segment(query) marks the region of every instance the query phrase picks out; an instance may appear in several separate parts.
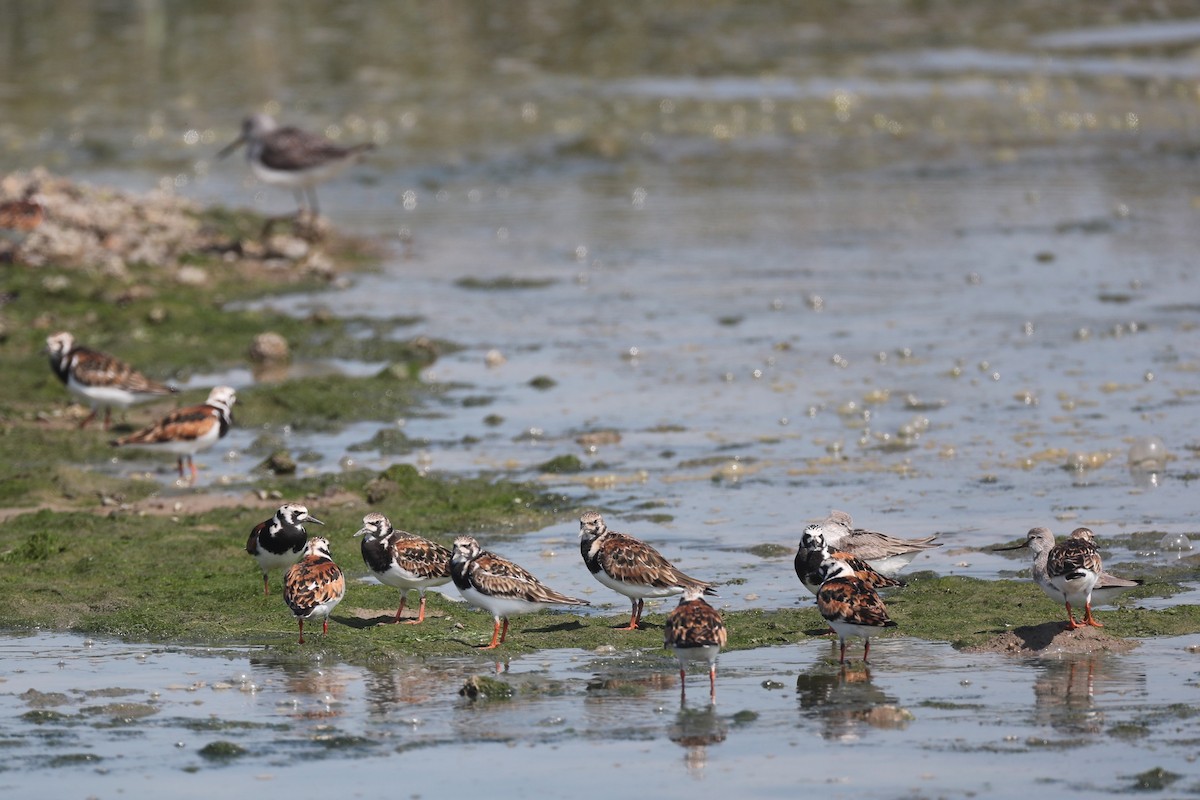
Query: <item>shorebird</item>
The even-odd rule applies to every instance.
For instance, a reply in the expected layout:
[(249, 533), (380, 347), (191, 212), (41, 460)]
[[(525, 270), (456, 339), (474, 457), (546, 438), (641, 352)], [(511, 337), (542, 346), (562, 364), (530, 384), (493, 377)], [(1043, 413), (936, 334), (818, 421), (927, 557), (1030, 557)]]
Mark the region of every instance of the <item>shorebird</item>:
[(933, 541), (936, 535), (918, 539), (904, 539), (865, 529), (854, 528), (850, 515), (845, 512), (834, 510), (821, 524), (825, 540), (832, 549), (846, 551), (868, 562), (876, 571), (890, 577), (912, 561), (920, 552), (941, 546)]
[(343, 572), (331, 558), (328, 540), (322, 537), (314, 537), (307, 542), (303, 558), (288, 569), (284, 582), (284, 600), (298, 621), (299, 629), (299, 644), (304, 644), (304, 619), (322, 618), (323, 623), (323, 635), (327, 635), (329, 615), (345, 595), (346, 586)]
[(100, 407), (105, 408), (104, 429), (109, 430), (111, 423), (111, 410), (115, 407), (126, 409), (133, 404), (176, 393), (176, 388), (151, 380), (128, 364), (114, 356), (76, 344), (72, 333), (62, 331), (46, 337), (46, 346), (50, 365), (56, 376), (71, 393), (79, 397), (91, 407), (91, 413), (78, 425), (82, 429), (96, 416)]
[(256, 178), (268, 184), (292, 189), (298, 204), (299, 217), (307, 210), (313, 220), (320, 216), (315, 185), (332, 178), (348, 166), (358, 160), (363, 153), (374, 148), (374, 143), (365, 143), (343, 147), (323, 136), (290, 126), (279, 126), (271, 116), (259, 112), (244, 119), (240, 136), (220, 151), (217, 157), (224, 158), (244, 143), (248, 162)]
[(178, 455), (178, 466), (180, 478), (184, 475), (185, 458), (191, 472), (191, 481), (195, 483), (197, 472), (193, 458), (195, 453), (209, 449), (227, 433), (232, 423), (232, 407), (236, 400), (235, 390), (227, 386), (220, 386), (212, 389), (204, 404), (177, 409), (149, 427), (109, 442), (114, 446), (133, 446), (170, 452)]
[[(1108, 605), (1114, 602), (1116, 598), (1130, 589), (1143, 585), (1144, 581), (1140, 579), (1129, 579), (1110, 574), (1106, 571), (1102, 571), (1092, 591), (1092, 605)], [(1091, 529), (1084, 527), (1079, 527), (1072, 531), (1068, 538), (1078, 538), (1095, 544), (1095, 535)]]
[(688, 576), (676, 568), (651, 546), (634, 537), (609, 530), (600, 514), (590, 510), (580, 517), (580, 549), (585, 564), (597, 581), (631, 599), (632, 605), (630, 623), (620, 630), (638, 630), (646, 598), (659, 598), (679, 594), (690, 588), (695, 588), (704, 594), (716, 596), (711, 584)]
[(688, 662), (702, 661), (707, 663), (710, 681), (710, 702), (715, 703), (716, 664), (720, 649), (727, 643), (727, 630), (719, 612), (702, 599), (703, 587), (692, 585), (686, 588), (678, 606), (667, 615), (664, 627), (664, 647), (673, 651), (680, 665), (681, 702), (685, 701), (686, 669)]
[(826, 559), (821, 566), (822, 583), (817, 593), (817, 605), (822, 616), (838, 635), (840, 644), (840, 663), (845, 663), (846, 637), (851, 636), (861, 637), (865, 641), (863, 663), (868, 662), (870, 637), (885, 628), (895, 627), (896, 623), (889, 618), (886, 607), (875, 590), (854, 575), (853, 570), (846, 564), (836, 559)]
[(255, 526), (248, 538), (246, 550), (256, 561), (263, 575), (263, 596), (269, 595), (269, 571), (289, 567), (299, 561), (305, 549), (308, 537), (303, 524), (310, 523), (325, 525), (322, 521), (310, 515), (306, 507), (298, 504), (288, 503), (281, 506), (271, 518)]
[[(1025, 541), (1015, 546), (992, 548), (997, 551), (1007, 551), (1029, 547), (1034, 556), (1032, 573), (1034, 581), (1048, 597), (1057, 602), (1064, 603), (1068, 616), (1068, 629), (1073, 630), (1086, 625), (1104, 627), (1092, 617), (1091, 607), (1094, 593), (1104, 574), (1101, 558), (1090, 529), (1080, 527), (1061, 543), (1056, 544), (1052, 533), (1046, 527), (1036, 527), (1029, 530)], [(1125, 583), (1138, 584), (1109, 575), (1107, 599), (1124, 590), (1133, 587), (1120, 585)], [(1085, 611), (1083, 624), (1076, 622), (1071, 604), (1084, 605)]]
[(477, 541), (468, 535), (455, 538), (451, 566), (452, 579), (467, 602), (490, 613), (494, 619), (493, 639), (482, 649), (493, 649), (505, 641), (510, 615), (534, 612), (550, 604), (573, 605), (591, 605), (588, 601), (572, 598), (548, 588), (525, 569), (498, 555), (481, 549)]
[(452, 554), (448, 549), (423, 537), (393, 528), (388, 518), (380, 513), (372, 512), (363, 517), (363, 526), (354, 536), (363, 536), (361, 551), (364, 562), (374, 576), (383, 584), (399, 589), (401, 593), (400, 605), (395, 615), (395, 622), (400, 623), (408, 592), (413, 589), (418, 590), (420, 599), (417, 619), (403, 620), (404, 624), (418, 624), (424, 622), (427, 588), (447, 584), (452, 578), (450, 568)]
[(902, 580), (886, 576), (872, 568), (868, 562), (843, 550), (832, 550), (825, 540), (821, 525), (810, 524), (802, 535), (794, 561), (794, 569), (805, 588), (816, 595), (823, 579), (820, 568), (825, 559), (832, 558), (844, 562), (850, 567), (855, 576), (875, 590), (905, 586)]

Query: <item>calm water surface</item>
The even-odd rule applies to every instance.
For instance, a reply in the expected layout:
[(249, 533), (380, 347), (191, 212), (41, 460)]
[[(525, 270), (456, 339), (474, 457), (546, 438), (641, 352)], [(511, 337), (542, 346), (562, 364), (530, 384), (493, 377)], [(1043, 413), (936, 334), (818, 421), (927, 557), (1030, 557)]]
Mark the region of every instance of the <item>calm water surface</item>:
[[(247, 112), (261, 108), (346, 141), (375, 140), (373, 158), (321, 189), (322, 208), (336, 226), (396, 241), (384, 271), (301, 301), (345, 316), (421, 319), (397, 335), (445, 337), (466, 347), (432, 366), (427, 378), (456, 384), (444, 402), (396, 425), (421, 446), (405, 460), (433, 473), (508, 471), (530, 478), (553, 456), (578, 454), (589, 470), (545, 482), (658, 545), (690, 573), (743, 583), (721, 593), (726, 608), (800, 603), (788, 557), (758, 558), (745, 549), (766, 542), (793, 548), (804, 523), (843, 507), (861, 524), (908, 536), (941, 532), (944, 544), (913, 567), (989, 578), (1016, 565), (980, 549), (1045, 523), (1060, 533), (1085, 523), (1107, 539), (1149, 529), (1195, 536), (1200, 296), (1195, 269), (1198, 18), (1185, 5), (1033, 4), (862, 5), (691, 4), (445, 3), (429, 8), (346, 3), (99, 6), (87, 14), (71, 6), (11, 4), (0, 57), (0, 164), (5, 171), (39, 165), (83, 179), (284, 213), (289, 194), (253, 183), (243, 163), (213, 159)], [(397, 666), (378, 675), (339, 665), (274, 666), (254, 652), (225, 656), (40, 636), (8, 640), (2, 697), (20, 715), (26, 688), (70, 693), (66, 722), (11, 721), (12, 746), (38, 756), (31, 771), (0, 773), (14, 788), (45, 782), (82, 795), (204, 792), (213, 774), (279, 787), (337, 786), (351, 768), (369, 797), (419, 771), (413, 794), (518, 782), (553, 795), (580, 773), (663, 794), (729, 789), (766, 797), (809, 785), (848, 796), (1015, 794), (1042, 787), (1079, 795), (1124, 788), (1151, 767), (1189, 775), (1195, 726), (1170, 704), (1194, 704), (1197, 669), (1188, 641), (1145, 642), (1134, 655), (1090, 662), (1014, 661), (899, 639), (880, 643), (869, 681), (839, 680), (821, 644), (726, 655), (717, 713), (681, 716), (669, 664), (656, 653), (629, 668), (636, 680), (668, 676), (632, 699), (587, 687), (621, 664), (580, 652), (547, 653), (509, 663), (509, 675), (544, 674), (564, 688), (510, 705), (470, 706), (454, 690), (482, 661)], [(579, 569), (571, 524), (498, 547), (565, 591), (586, 591), (605, 613), (625, 607)], [(383, 468), (395, 457), (347, 449), (381, 428), (371, 422), (321, 436), (282, 431), (291, 446), (320, 454), (315, 470), (340, 470), (346, 459)], [(82, 710), (90, 686), (129, 686), (155, 713), (129, 725)], [(238, 429), (203, 479), (240, 481), (258, 458), (240, 454), (261, 431)], [(1109, 560), (1124, 574), (1178, 555), (1118, 546)], [(1172, 458), (1150, 469), (1130, 468), (1131, 446), (1160, 436)], [(213, 738), (241, 743), (250, 753), (222, 767), (197, 754)], [(891, 728), (867, 712), (878, 705), (906, 708), (915, 718)], [(190, 721), (214, 717), (248, 723), (214, 733)], [(252, 385), (248, 371), (194, 380)], [(619, 435), (590, 449), (579, 437), (608, 430)], [(526, 288), (470, 288), (509, 279)], [(338, 364), (352, 375), (379, 365)]]

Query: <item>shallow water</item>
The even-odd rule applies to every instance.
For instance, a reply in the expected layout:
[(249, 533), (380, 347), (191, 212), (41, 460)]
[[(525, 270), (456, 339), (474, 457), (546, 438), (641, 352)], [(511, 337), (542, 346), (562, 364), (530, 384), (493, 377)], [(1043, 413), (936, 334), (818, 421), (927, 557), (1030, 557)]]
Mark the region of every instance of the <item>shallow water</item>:
[[(886, 640), (873, 647), (875, 666), (838, 668), (828, 641), (722, 655), (716, 706), (709, 706), (704, 676), (692, 674), (682, 704), (672, 661), (655, 653), (636, 659), (554, 650), (495, 664), (483, 657), (389, 664), (373, 670), (319, 662), (281, 663), (261, 648), (217, 654), (198, 648), (143, 646), (54, 634), (0, 639), (4, 667), (0, 679), (1, 736), (10, 758), (0, 776), (3, 789), (20, 797), (35, 789), (58, 796), (211, 796), (213, 782), (302, 795), (326, 785), (359, 797), (422, 796), (510, 788), (555, 797), (645, 793), (675, 796), (694, 786), (746, 796), (780, 796), (811, 788), (836, 797), (958, 795), (1010, 796), (1051, 786), (1064, 797), (1129, 790), (1160, 767), (1179, 774), (1174, 791), (1200, 790), (1189, 773), (1200, 728), (1191, 705), (1179, 697), (1192, 694), (1198, 637), (1145, 643), (1130, 655), (1023, 659), (956, 652), (942, 644)], [(496, 671), (517, 690), (513, 700), (467, 700), (456, 693), (467, 677)]]
[[(788, 557), (759, 558), (745, 549), (764, 542), (793, 547), (805, 523), (843, 507), (862, 525), (909, 537), (938, 532), (944, 544), (912, 567), (991, 579), (1021, 563), (979, 550), (1045, 523), (1060, 534), (1085, 523), (1106, 539), (1148, 529), (1196, 536), (1194, 476), (1199, 475), (1195, 250), (1198, 21), (1166, 4), (1012, 8), (968, 4), (923, 13), (908, 7), (662, 5), (638, 11), (580, 4), (450, 4), (445, 12), (349, 3), (140, 6), (90, 15), (20, 11), (0, 59), (8, 112), (0, 128), (0, 164), (6, 171), (39, 163), (80, 178), (138, 189), (166, 185), (197, 199), (288, 212), (288, 194), (252, 183), (242, 162), (213, 160), (244, 114), (268, 101), (281, 118), (380, 146), (370, 161), (321, 189), (322, 208), (337, 226), (397, 241), (385, 271), (303, 300), (343, 315), (423, 318), (400, 334), (449, 338), (467, 348), (434, 364), (427, 378), (461, 384), (443, 404), (397, 424), (422, 447), (406, 460), (430, 472), (510, 471), (531, 478), (546, 459), (573, 452), (591, 467), (579, 476), (544, 478), (575, 502), (604, 508), (613, 526), (648, 538), (690, 573), (725, 582), (724, 608), (802, 603)], [(1161, 731), (1194, 741), (1189, 718), (1116, 736), (1150, 708), (1195, 701), (1190, 641), (1152, 642), (1094, 668), (1086, 702), (1061, 685), (1061, 662), (1019, 662), (900, 639), (880, 642), (868, 692), (917, 715), (903, 730), (878, 730), (829, 704), (808, 715), (793, 686), (814, 669), (813, 691), (859, 695), (861, 686), (835, 686), (817, 645), (724, 656), (718, 718), (680, 721), (671, 684), (635, 698), (594, 700), (584, 686), (598, 667), (587, 653), (549, 653), (513, 662), (510, 671), (548, 671), (572, 687), (563, 694), (484, 710), (456, 702), (453, 689), (480, 661), (436, 665), (431, 687), (377, 706), (370, 694), (400, 679), (332, 665), (340, 697), (336, 729), (374, 742), (326, 749), (314, 728), (221, 732), (255, 739), (251, 755), (219, 769), (298, 788), (338, 780), (329, 764), (353, 759), (365, 778), (394, 781), (392, 751), (434, 759), (441, 782), (482, 787), (485, 774), (453, 769), (466, 754), (500, 776), (553, 790), (582, 769), (619, 764), (611, 779), (676, 795), (694, 785), (768, 796), (811, 784), (826, 792), (873, 796), (1118, 789), (1155, 764), (1186, 774), (1193, 756)], [(66, 744), (124, 756), (65, 768), (38, 763), (35, 780), (121, 780), (120, 788), (190, 792), (212, 768), (161, 711), (146, 730), (70, 725)], [(571, 524), (496, 545), (564, 592), (583, 592), (606, 613), (625, 606), (580, 569)], [(263, 664), (260, 692), (208, 691), (205, 712), (273, 725), (321, 709), (324, 693)], [(99, 681), (117, 685), (162, 661), (212, 682), (243, 674), (254, 659), (115, 646)], [(339, 470), (347, 459), (381, 468), (397, 459), (349, 449), (381, 426), (364, 422), (332, 435), (285, 432), (292, 447), (320, 454), (314, 469)], [(260, 431), (235, 428), (221, 454), (203, 456), (205, 482), (240, 481), (259, 459), (244, 452)], [(1161, 436), (1172, 459), (1155, 469), (1130, 469), (1129, 447), (1145, 436)], [(678, 747), (669, 731), (696, 723), (725, 737), (697, 753)], [(1115, 547), (1123, 575), (1178, 556)], [(55, 653), (79, 643), (41, 635), (16, 646)], [(544, 281), (534, 288), (478, 289), (461, 281)], [(620, 441), (588, 448), (579, 436), (614, 430)], [(249, 371), (193, 379), (249, 385)], [(864, 750), (886, 769), (861, 775)], [(377, 366), (341, 363), (331, 366), (358, 375)], [(752, 724), (732, 720), (742, 707), (760, 714)], [(148, 469), (133, 457), (115, 469)]]

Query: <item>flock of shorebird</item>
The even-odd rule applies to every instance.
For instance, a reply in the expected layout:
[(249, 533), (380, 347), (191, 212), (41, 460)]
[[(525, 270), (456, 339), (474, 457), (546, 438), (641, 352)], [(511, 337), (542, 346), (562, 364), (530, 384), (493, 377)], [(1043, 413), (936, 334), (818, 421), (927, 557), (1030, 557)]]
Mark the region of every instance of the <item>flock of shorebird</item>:
[[(316, 185), (334, 176), (375, 146), (367, 143), (343, 147), (323, 136), (290, 126), (281, 126), (267, 114), (256, 114), (244, 119), (241, 135), (217, 154), (222, 158), (244, 144), (249, 165), (257, 178), (268, 184), (293, 189), (299, 205), (297, 217), (315, 222), (319, 213)], [(71, 333), (63, 331), (47, 337), (46, 348), (53, 371), (69, 391), (92, 409), (79, 426), (84, 428), (103, 407), (105, 430), (110, 428), (112, 408), (126, 409), (134, 404), (176, 393), (176, 388), (153, 380), (119, 358), (78, 344)], [(149, 427), (111, 441), (112, 446), (149, 448), (177, 455), (180, 478), (188, 467), (192, 483), (197, 477), (194, 455), (215, 445), (230, 429), (236, 392), (229, 386), (214, 387), (204, 403), (174, 410)], [(0, 229), (8, 238), (23, 237), (40, 224), (46, 213), (36, 186), (31, 186), (25, 198), (0, 203)]]
[[(489, 612), (495, 621), (491, 641), (480, 647), (493, 650), (506, 640), (510, 616), (533, 612), (550, 605), (591, 605), (547, 587), (526, 569), (495, 553), (484, 550), (473, 536), (457, 536), (451, 550), (424, 537), (394, 528), (385, 515), (373, 512), (363, 517), (361, 552), (365, 566), (380, 583), (401, 590), (395, 623), (420, 624), (425, 620), (425, 590), (452, 582), (469, 604)], [(794, 562), (796, 576), (815, 597), (818, 610), (840, 641), (840, 662), (845, 663), (847, 637), (864, 639), (863, 662), (868, 660), (871, 637), (894, 625), (879, 592), (905, 585), (895, 575), (919, 553), (940, 545), (931, 538), (905, 539), (854, 527), (849, 515), (835, 510), (821, 523), (809, 525), (803, 533)], [(594, 579), (631, 600), (630, 620), (621, 630), (641, 629), (645, 600), (682, 594), (679, 605), (668, 613), (663, 626), (665, 647), (673, 651), (680, 666), (681, 696), (685, 695), (688, 662), (707, 663), (711, 700), (715, 701), (717, 656), (728, 639), (722, 615), (704, 600), (704, 595), (716, 595), (712, 583), (687, 576), (645, 541), (608, 529), (600, 513), (588, 511), (580, 516), (580, 555)], [(261, 568), (264, 594), (270, 594), (270, 572), (284, 568), (283, 597), (298, 623), (303, 645), (305, 620), (320, 620), (326, 633), (329, 615), (346, 594), (346, 577), (331, 557), (328, 538), (307, 536), (305, 523), (320, 523), (303, 505), (288, 503), (253, 529), (245, 548)], [(1034, 548), (1034, 580), (1053, 599), (1066, 604), (1069, 628), (1100, 624), (1091, 614), (1092, 600), (1107, 601), (1100, 593), (1128, 589), (1141, 583), (1105, 574), (1091, 531), (1083, 527), (1057, 546), (1046, 528), (1034, 528), (1021, 546)], [(418, 590), (421, 601), (415, 618), (403, 618), (408, 592)], [(1085, 608), (1084, 623), (1075, 622), (1071, 604)]]
[[(134, 404), (177, 393), (179, 389), (150, 379), (127, 363), (109, 354), (77, 344), (72, 334), (64, 331), (47, 336), (46, 349), (53, 372), (71, 394), (90, 406), (92, 412), (80, 422), (80, 428), (86, 427), (102, 407), (105, 411), (104, 428), (109, 430), (112, 408), (126, 409)], [(179, 475), (184, 476), (185, 463), (190, 469), (191, 481), (196, 481), (197, 473), (193, 457), (197, 453), (210, 448), (226, 435), (232, 424), (232, 407), (236, 400), (236, 391), (227, 385), (212, 388), (205, 403), (175, 409), (148, 427), (110, 441), (114, 447), (131, 446), (161, 451), (177, 455)]]
[[(509, 616), (551, 605), (589, 605), (587, 601), (552, 591), (519, 565), (483, 549), (472, 536), (458, 537), (452, 550), (417, 535), (394, 529), (386, 517), (375, 512), (363, 518), (361, 550), (365, 564), (379, 581), (403, 592), (394, 620), (419, 623), (425, 619), (425, 589), (452, 581), (469, 603), (492, 614), (495, 624), (489, 649), (505, 642)], [(868, 660), (871, 636), (894, 625), (879, 592), (905, 585), (895, 575), (920, 552), (939, 546), (933, 538), (905, 539), (854, 527), (850, 515), (835, 510), (822, 522), (805, 528), (793, 566), (802, 585), (815, 595), (818, 609), (840, 640), (840, 661), (844, 662), (847, 637), (864, 639), (863, 661)], [(666, 617), (663, 641), (679, 658), (682, 679), (688, 661), (706, 661), (710, 670), (710, 695), (715, 696), (716, 657), (727, 636), (722, 617), (702, 597), (716, 594), (711, 583), (686, 576), (646, 542), (608, 529), (599, 513), (587, 512), (580, 517), (581, 554), (590, 573), (602, 584), (630, 598), (632, 611), (626, 629), (640, 628), (645, 600), (683, 594), (680, 605)], [(299, 621), (302, 644), (304, 619), (320, 618), (327, 631), (328, 615), (345, 595), (345, 576), (331, 558), (328, 539), (306, 536), (305, 523), (322, 524), (301, 505), (287, 504), (253, 530), (246, 548), (263, 571), (264, 593), (269, 592), (268, 572), (287, 567), (283, 596)], [(1141, 582), (1106, 574), (1091, 530), (1081, 527), (1059, 544), (1045, 527), (1031, 529), (1024, 543), (1005, 549), (1030, 548), (1034, 556), (1033, 579), (1048, 596), (1066, 606), (1069, 628), (1101, 625), (1092, 614), (1092, 601), (1103, 603)], [(111, 409), (176, 393), (176, 388), (152, 380), (118, 358), (77, 344), (70, 333), (61, 332), (47, 337), (46, 347), (54, 373), (69, 391), (92, 407), (80, 426), (85, 426), (104, 408), (106, 430), (111, 422)], [(195, 481), (194, 454), (213, 446), (229, 430), (236, 393), (231, 387), (214, 387), (203, 404), (176, 409), (146, 428), (113, 440), (112, 445), (157, 449), (177, 455), (180, 478), (187, 464)], [(407, 594), (413, 588), (421, 593), (417, 619), (401, 620)], [(1082, 623), (1076, 621), (1072, 606), (1083, 609)]]
[[(456, 537), (452, 550), (419, 536), (395, 529), (384, 515), (372, 512), (363, 518), (361, 553), (367, 568), (382, 583), (402, 591), (394, 621), (415, 624), (424, 622), (426, 588), (453, 582), (467, 602), (490, 613), (495, 622), (489, 650), (505, 642), (510, 616), (552, 605), (589, 605), (588, 601), (555, 592), (517, 564), (482, 548), (472, 536)], [(794, 561), (795, 573), (840, 641), (840, 660), (844, 663), (847, 637), (863, 638), (865, 663), (873, 634), (894, 625), (879, 592), (905, 585), (895, 575), (920, 552), (938, 546), (932, 539), (902, 539), (854, 527), (848, 514), (834, 510), (824, 522), (806, 527)], [(585, 565), (598, 582), (631, 599), (631, 616), (624, 630), (640, 629), (645, 600), (682, 594), (680, 604), (665, 617), (664, 644), (679, 658), (682, 693), (688, 661), (708, 663), (711, 699), (715, 699), (716, 659), (728, 636), (721, 614), (702, 598), (715, 593), (712, 584), (685, 575), (645, 541), (608, 529), (599, 513), (587, 512), (580, 517), (580, 548)], [(246, 549), (262, 570), (264, 595), (270, 592), (269, 572), (286, 568), (283, 595), (298, 622), (302, 644), (305, 620), (320, 619), (327, 633), (329, 615), (346, 593), (345, 575), (332, 559), (328, 538), (308, 537), (304, 524), (322, 524), (301, 505), (288, 503), (252, 531)], [(223, 157), (244, 144), (252, 172), (265, 183), (294, 190), (301, 216), (319, 214), (315, 187), (355, 161), (373, 145), (339, 146), (325, 137), (279, 124), (263, 113), (246, 118), (240, 136), (218, 154)], [(1033, 579), (1050, 598), (1065, 604), (1069, 628), (1098, 625), (1090, 606), (1140, 583), (1106, 574), (1091, 530), (1079, 528), (1060, 544), (1046, 528), (1032, 528), (1023, 544), (1034, 552)], [(152, 380), (116, 357), (76, 344), (70, 332), (49, 336), (45, 344), (53, 371), (70, 392), (92, 407), (83, 427), (103, 408), (107, 430), (113, 409), (175, 393), (178, 389)], [(194, 454), (213, 446), (229, 430), (236, 393), (231, 387), (214, 387), (205, 403), (172, 411), (153, 425), (110, 442), (114, 445), (153, 448), (177, 455), (180, 478), (187, 464), (195, 482)], [(9, 203), (2, 210), (6, 229), (32, 229), (44, 210), (28, 197), (20, 207)], [(421, 602), (415, 619), (401, 619), (409, 590), (417, 589)], [(1071, 605), (1084, 610), (1082, 623), (1076, 621)]]

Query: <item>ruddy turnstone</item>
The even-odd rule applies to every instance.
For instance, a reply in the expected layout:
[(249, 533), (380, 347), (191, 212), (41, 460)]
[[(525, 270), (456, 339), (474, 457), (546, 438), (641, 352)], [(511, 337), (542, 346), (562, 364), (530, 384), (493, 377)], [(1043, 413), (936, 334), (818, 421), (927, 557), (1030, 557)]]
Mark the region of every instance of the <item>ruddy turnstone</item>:
[(256, 525), (250, 534), (245, 550), (253, 556), (262, 572), (264, 596), (269, 595), (269, 571), (289, 567), (299, 561), (305, 548), (308, 536), (303, 524), (308, 523), (325, 524), (311, 515), (305, 506), (289, 503), (280, 506), (273, 517)]
[(890, 577), (912, 561), (920, 552), (942, 546), (932, 542), (936, 535), (918, 539), (904, 539), (865, 529), (854, 528), (850, 515), (845, 512), (834, 510), (821, 524), (825, 540), (832, 549), (846, 551), (868, 562), (876, 571)]
[(96, 415), (100, 407), (105, 409), (104, 428), (109, 430), (112, 407), (127, 409), (130, 405), (178, 392), (176, 388), (151, 380), (128, 364), (108, 354), (77, 345), (72, 334), (64, 331), (46, 337), (46, 347), (51, 367), (58, 378), (71, 393), (78, 396), (91, 407), (91, 412), (79, 425), (84, 428)]
[(679, 594), (690, 588), (695, 588), (705, 594), (716, 596), (711, 584), (688, 576), (676, 568), (651, 546), (629, 535), (609, 530), (600, 514), (591, 510), (580, 517), (580, 547), (583, 560), (594, 578), (602, 584), (630, 598), (632, 605), (630, 623), (620, 630), (638, 629), (646, 598), (659, 598)]
[(804, 586), (815, 595), (822, 582), (821, 565), (824, 560), (832, 558), (845, 562), (859, 579), (875, 590), (905, 586), (904, 582), (892, 577), (886, 576), (872, 568), (869, 563), (845, 551), (831, 549), (825, 540), (821, 525), (812, 524), (807, 526), (800, 540), (794, 562), (794, 570)]
[(673, 651), (680, 664), (681, 702), (685, 699), (686, 669), (688, 662), (707, 661), (710, 680), (710, 702), (715, 702), (716, 665), (718, 654), (727, 641), (727, 630), (719, 612), (707, 603), (702, 597), (704, 590), (702, 586), (694, 584), (685, 588), (679, 605), (667, 615), (664, 627), (664, 647)]
[(587, 601), (566, 596), (547, 587), (525, 569), (498, 555), (481, 549), (477, 541), (471, 536), (461, 536), (455, 539), (451, 565), (451, 573), (455, 585), (469, 603), (490, 613), (495, 620), (492, 641), (482, 649), (493, 649), (505, 641), (510, 615), (534, 612), (546, 605), (591, 605)]
[(220, 386), (212, 389), (204, 404), (177, 409), (147, 428), (111, 442), (112, 446), (133, 446), (161, 450), (177, 454), (179, 473), (183, 478), (185, 458), (190, 468), (192, 482), (196, 481), (197, 473), (193, 458), (194, 454), (210, 448), (227, 433), (232, 421), (231, 409), (236, 399), (235, 389), (227, 386)]
[(400, 623), (408, 592), (413, 589), (419, 590), (420, 601), (417, 619), (404, 620), (405, 624), (418, 624), (423, 622), (426, 608), (426, 590), (430, 587), (444, 585), (451, 580), (451, 552), (443, 546), (417, 535), (393, 528), (388, 518), (382, 514), (373, 512), (363, 517), (363, 526), (355, 535), (364, 537), (361, 543), (361, 551), (364, 563), (382, 584), (400, 589), (401, 599), (394, 621)]
[[(1140, 579), (1129, 579), (1110, 574), (1106, 571), (1102, 571), (1095, 586), (1092, 590), (1092, 605), (1107, 605), (1112, 603), (1116, 598), (1130, 589), (1143, 585), (1144, 581)], [(1076, 538), (1095, 543), (1095, 535), (1091, 529), (1084, 527), (1079, 527), (1072, 531), (1068, 538)]]
[[(1046, 527), (1035, 527), (1028, 531), (1026, 541), (1014, 546), (993, 549), (1003, 551), (1028, 547), (1034, 555), (1033, 576), (1035, 582), (1051, 600), (1064, 603), (1068, 616), (1067, 629), (1074, 630), (1085, 625), (1103, 627), (1091, 614), (1092, 594), (1104, 573), (1101, 558), (1091, 531), (1085, 528), (1079, 529), (1061, 543), (1055, 544), (1053, 535)], [(1076, 621), (1071, 607), (1072, 603), (1085, 605), (1085, 616), (1082, 624)]]
[(345, 147), (336, 144), (325, 137), (290, 126), (280, 127), (270, 115), (260, 113), (247, 117), (243, 122), (241, 135), (217, 154), (219, 158), (224, 158), (244, 143), (248, 162), (254, 175), (264, 183), (292, 189), (298, 203), (300, 216), (307, 210), (314, 220), (319, 216), (316, 185), (335, 176), (346, 167), (355, 162), (365, 152), (374, 148), (374, 144), (366, 143)]
[(877, 592), (856, 576), (850, 566), (839, 560), (830, 558), (824, 561), (820, 568), (823, 581), (817, 593), (817, 605), (822, 616), (838, 635), (840, 644), (840, 663), (845, 663), (846, 637), (855, 636), (865, 639), (863, 662), (868, 662), (870, 637), (882, 629), (897, 626), (889, 617), (886, 608)]
[(328, 616), (344, 597), (346, 588), (345, 579), (342, 571), (331, 558), (328, 540), (322, 537), (313, 537), (307, 541), (303, 558), (288, 569), (284, 581), (284, 599), (299, 623), (299, 644), (304, 644), (304, 620), (318, 618), (323, 619), (323, 635), (328, 634)]

